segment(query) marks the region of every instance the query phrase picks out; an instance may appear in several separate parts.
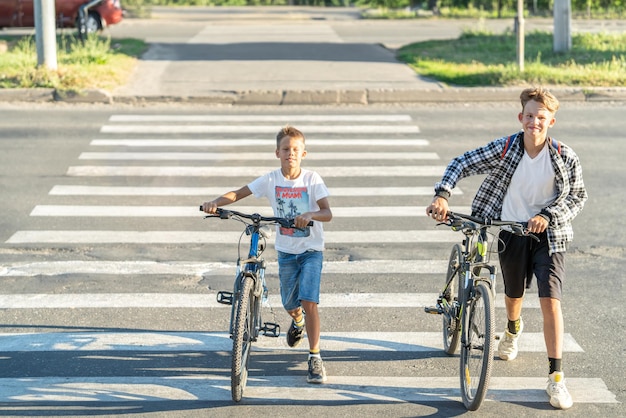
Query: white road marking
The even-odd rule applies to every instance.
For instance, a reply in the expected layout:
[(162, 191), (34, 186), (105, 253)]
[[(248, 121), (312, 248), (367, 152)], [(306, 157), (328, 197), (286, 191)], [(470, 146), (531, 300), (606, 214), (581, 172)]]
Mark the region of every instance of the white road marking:
[[(71, 309), (128, 308), (228, 308), (228, 305), (219, 304), (216, 299), (216, 293), (200, 294), (129, 293), (99, 293), (95, 294), (6, 294), (0, 295), (0, 305), (4, 309)], [(321, 306), (325, 308), (359, 308), (364, 307), (387, 308), (421, 308), (434, 305), (439, 294), (432, 293), (325, 293), (320, 296)], [(524, 309), (539, 309), (538, 297), (529, 298), (524, 301)], [(280, 295), (269, 295), (268, 307), (281, 307)], [(496, 308), (505, 308), (503, 294), (496, 294)], [(118, 272), (100, 272), (95, 274), (122, 274)], [(5, 277), (10, 276), (20, 277), (19, 274), (1, 274)], [(235, 270), (230, 270), (231, 275)]]
[[(232, 351), (232, 341), (226, 332), (67, 332), (65, 333), (8, 333), (0, 334), (0, 352), (83, 351), (182, 351), (188, 350), (207, 351)], [(442, 332), (321, 332), (321, 342), (324, 352), (366, 351), (387, 352), (429, 352), (442, 350)], [(304, 353), (308, 352), (308, 344), (304, 340), (301, 347), (293, 349), (288, 346), (283, 332), (283, 338), (261, 337), (253, 345), (253, 350), (261, 352), (281, 350), (297, 351)], [(519, 340), (519, 350), (523, 352), (545, 352), (544, 333), (525, 333)], [(564, 336), (563, 350), (567, 352), (585, 352), (567, 332)]]
[[(39, 216), (48, 217), (52, 216), (63, 217), (202, 217), (203, 213), (199, 211), (199, 207), (181, 206), (115, 206), (93, 205), (38, 205), (31, 211), (30, 216)], [(426, 207), (418, 206), (390, 206), (368, 207), (350, 207), (332, 206), (333, 216), (338, 218), (351, 217), (426, 217)], [(271, 208), (264, 206), (259, 207), (247, 206), (245, 207), (233, 207), (229, 209), (261, 214), (267, 216), (274, 216)], [(469, 212), (469, 207), (457, 208), (461, 212), (465, 213)]]
[[(78, 244), (83, 243), (98, 243), (102, 244), (113, 243), (171, 244), (192, 243), (219, 244), (232, 244), (238, 242), (241, 232), (237, 231), (204, 232), (198, 231), (141, 231), (87, 230), (25, 230), (14, 233), (6, 242), (7, 244), (48, 243)], [(372, 230), (368, 231), (325, 231), (325, 240), (326, 244), (347, 243), (366, 243), (370, 244), (387, 243), (424, 243), (431, 242), (448, 243), (459, 242), (459, 234), (448, 230), (437, 230), (379, 231)]]
[[(196, 371), (175, 376), (138, 377), (134, 376), (1, 378), (0, 403), (15, 404), (11, 409), (17, 411), (23, 408), (31, 412), (39, 401), (49, 411), (55, 411), (54, 402), (63, 402), (64, 410), (70, 402), (107, 402), (124, 403), (179, 400), (213, 402), (231, 402), (230, 378), (225, 370), (223, 375), (200, 374)], [(243, 400), (255, 405), (267, 403), (274, 405), (310, 401), (316, 404), (332, 402), (356, 404), (376, 402), (405, 403), (431, 403), (455, 401), (460, 402), (458, 377), (430, 377), (414, 376), (402, 377), (380, 376), (333, 376), (330, 368), (333, 363), (327, 362), (327, 368), (329, 372), (328, 383), (314, 387), (306, 382), (305, 376), (279, 375), (258, 376), (262, 372), (250, 372)], [(545, 392), (546, 377), (504, 377), (492, 376), (485, 402), (530, 403), (548, 404), (548, 398)], [(619, 403), (602, 379), (567, 377), (567, 388), (577, 404), (594, 403)]]
[[(68, 260), (70, 261), (19, 262), (11, 264), (0, 264), (0, 276), (25, 276), (71, 274), (91, 274), (95, 273), (118, 274), (167, 274), (190, 275), (228, 275), (235, 271), (235, 262), (229, 262), (186, 262), (132, 261)], [(444, 274), (447, 270), (447, 260), (363, 260), (359, 261), (324, 261), (324, 273), (334, 274), (338, 273), (359, 274), (390, 274), (394, 273), (407, 274)], [(276, 261), (266, 261), (268, 273), (278, 270), (278, 265)]]
[[(230, 167), (200, 166), (87, 166), (70, 166), (67, 171), (67, 176), (119, 176), (123, 177), (142, 176), (163, 176), (170, 177), (174, 176), (195, 177), (257, 177), (271, 171), (273, 168), (258, 166), (259, 167), (250, 166)], [(445, 170), (445, 166), (409, 166), (396, 165), (392, 166), (365, 166), (317, 167), (311, 168), (324, 178), (341, 177), (440, 177)]]
[[(251, 146), (276, 147), (276, 141), (271, 139), (254, 138), (236, 139), (145, 139), (94, 139), (89, 144), (93, 146), (117, 146), (140, 147), (212, 147), (223, 146), (234, 147)], [(430, 141), (423, 139), (404, 139), (382, 138), (360, 139), (356, 138), (328, 139), (316, 139), (306, 138), (307, 148), (316, 147), (331, 147), (335, 146), (346, 147), (363, 146), (400, 147), (410, 147), (415, 146), (422, 147), (430, 145)]]
[(335, 114), (313, 115), (309, 114), (299, 115), (294, 114), (290, 115), (209, 115), (150, 115), (128, 114), (126, 115), (112, 115), (108, 120), (112, 122), (180, 122), (184, 123), (203, 122), (239, 122), (243, 123), (258, 122), (278, 123), (309, 122), (388, 122), (412, 122), (411, 116), (407, 114)]
[[(101, 186), (61, 185), (55, 185), (49, 192), (50, 195), (66, 195), (121, 196), (205, 196), (221, 195), (226, 191), (238, 189), (241, 186), (207, 187), (141, 187), (123, 186), (119, 187)], [(432, 196), (434, 192), (432, 185), (425, 187), (328, 187), (332, 197), (351, 196)], [(453, 190), (453, 194), (460, 195), (464, 192), (458, 187)]]
[[(195, 160), (200, 161), (252, 161), (267, 160), (276, 161), (276, 156), (271, 153), (234, 153), (186, 152), (84, 152), (79, 155), (79, 160), (132, 160), (143, 161), (147, 160), (164, 161), (172, 160), (189, 161)], [(400, 153), (386, 152), (382, 153), (364, 152), (358, 153), (338, 152), (334, 153), (324, 152), (307, 153), (306, 160), (320, 161), (341, 160), (438, 160), (439, 156), (433, 152), (408, 152)]]
[[(99, 131), (103, 133), (144, 134), (204, 134), (209, 133), (232, 134), (268, 134), (275, 135), (280, 128), (275, 124), (267, 125), (167, 125), (149, 124), (151, 125), (103, 125)], [(324, 124), (326, 125), (302, 125), (298, 126), (299, 130), (307, 134), (319, 133), (330, 134), (379, 134), (383, 133), (394, 134), (416, 134), (420, 133), (419, 127), (415, 125), (334, 125)]]

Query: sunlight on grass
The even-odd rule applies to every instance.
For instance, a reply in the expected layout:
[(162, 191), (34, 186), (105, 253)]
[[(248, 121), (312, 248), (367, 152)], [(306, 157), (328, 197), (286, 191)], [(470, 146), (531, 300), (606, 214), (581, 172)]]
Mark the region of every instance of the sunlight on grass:
[(527, 34), (525, 38), (525, 72), (520, 72), (517, 65), (516, 38), (511, 32), (497, 35), (485, 31), (475, 30), (467, 30), (457, 40), (429, 41), (408, 45), (399, 50), (398, 58), (408, 64), (419, 74), (456, 86), (511, 86), (531, 84), (602, 87), (617, 86), (626, 86), (626, 34), (576, 34), (572, 36), (572, 49), (565, 53), (553, 53), (553, 38), (551, 33), (538, 31)]
[(83, 44), (75, 37), (66, 35), (57, 37), (57, 71), (37, 66), (37, 55), (35, 39), (31, 36), (25, 37), (4, 37), (9, 43), (9, 52), (3, 53), (0, 62), (0, 88), (54, 88), (62, 90), (77, 90), (89, 88), (100, 88), (106, 90), (111, 90), (127, 82), (136, 65), (137, 58), (147, 46), (143, 42), (136, 40), (113, 41), (109, 39), (91, 35)]

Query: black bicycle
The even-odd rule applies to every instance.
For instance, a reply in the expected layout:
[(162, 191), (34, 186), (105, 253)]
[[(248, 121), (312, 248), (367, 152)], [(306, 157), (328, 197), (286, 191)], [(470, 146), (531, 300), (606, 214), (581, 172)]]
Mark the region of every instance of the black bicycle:
[[(489, 260), (488, 228), (493, 227), (506, 230), (516, 235), (536, 237), (528, 232), (525, 226), (519, 222), (497, 221), (456, 213), (448, 212), (447, 221), (441, 224), (449, 226), (452, 230), (462, 232), (465, 236), (461, 244), (454, 244), (450, 255), (444, 287), (438, 297), (436, 306), (424, 308), (426, 313), (442, 315), (443, 323), (443, 339), (444, 351), (452, 356), (460, 345), (460, 384), (463, 403), (468, 410), (477, 410), (486, 396), (491, 374), (495, 339), (495, 292), (496, 268)], [(489, 276), (483, 276), (483, 271), (487, 271)]]
[[(252, 345), (261, 333), (266, 336), (279, 337), (280, 333), (280, 325), (272, 322), (263, 322), (261, 316), (262, 301), (267, 299), (267, 289), (265, 281), (265, 273), (266, 265), (265, 261), (261, 256), (266, 247), (266, 240), (273, 234), (270, 225), (279, 225), (286, 228), (295, 228), (293, 219), (274, 217), (266, 217), (256, 213), (252, 214), (247, 214), (232, 210), (218, 208), (215, 215), (208, 215), (204, 218), (233, 219), (244, 224), (245, 228), (239, 239), (236, 276), (233, 291), (221, 291), (217, 293), (217, 301), (222, 304), (231, 305), (230, 327), (229, 332), (233, 343), (231, 369), (231, 388), (232, 398), (236, 403), (241, 400), (246, 386), (248, 375), (248, 368)], [(250, 236), (249, 250), (245, 259), (241, 257), (242, 240), (244, 235)]]

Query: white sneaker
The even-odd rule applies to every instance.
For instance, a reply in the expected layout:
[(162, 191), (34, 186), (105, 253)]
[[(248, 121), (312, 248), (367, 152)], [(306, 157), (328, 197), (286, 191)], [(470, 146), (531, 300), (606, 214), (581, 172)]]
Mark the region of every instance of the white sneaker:
[(498, 353), (499, 357), (503, 360), (508, 361), (514, 360), (517, 356), (518, 352), (518, 339), (522, 332), (524, 324), (522, 319), (520, 317), (520, 328), (518, 333), (514, 334), (510, 333), (506, 328), (503, 337), (500, 341), (498, 347)]
[(557, 371), (549, 375), (548, 385), (546, 389), (547, 394), (550, 396), (550, 403), (554, 408), (561, 409), (569, 409), (573, 404), (573, 400), (565, 385), (563, 372)]

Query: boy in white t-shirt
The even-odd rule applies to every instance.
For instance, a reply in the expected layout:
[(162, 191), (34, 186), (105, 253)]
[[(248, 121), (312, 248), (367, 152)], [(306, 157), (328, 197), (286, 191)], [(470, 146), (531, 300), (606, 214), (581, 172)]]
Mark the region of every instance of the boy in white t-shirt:
[[(311, 383), (322, 383), (326, 381), (326, 373), (320, 354), (320, 331), (321, 327), (318, 308), (324, 245), (323, 228), (321, 222), (328, 222), (333, 218), (328, 200), (329, 192), (322, 179), (316, 172), (301, 168), (301, 161), (307, 154), (304, 134), (295, 128), (288, 125), (277, 134), (276, 156), (280, 159), (281, 168), (263, 175), (245, 186), (235, 191), (231, 191), (209, 202), (202, 203), (203, 210), (207, 213), (214, 213), (218, 207), (233, 203), (252, 194), (257, 198), (266, 197), (270, 202), (276, 217), (294, 218), (294, 224), (299, 229), (279, 228), (275, 242), (278, 258), (281, 298), (284, 307), (292, 318), (292, 322), (287, 333), (287, 342), (290, 347), (296, 347), (301, 341), (306, 328), (309, 344), (308, 374), (307, 381)], [(313, 226), (306, 226), (313, 220)]]
[(499, 138), (453, 159), (447, 167), (441, 181), (435, 185), (435, 197), (425, 212), (438, 221), (445, 221), (448, 211), (448, 198), (459, 180), (470, 175), (487, 174), (475, 196), (472, 205), (472, 213), (479, 217), (527, 223), (527, 229), (541, 240), (537, 243), (529, 237), (517, 236), (502, 230), (498, 240), (499, 257), (505, 288), (505, 304), (508, 322), (503, 337), (499, 342), (498, 353), (501, 359), (507, 361), (515, 360), (518, 353), (518, 340), (524, 328), (521, 313), (525, 290), (533, 276), (537, 279), (538, 294), (543, 317), (544, 337), (548, 355), (549, 373), (547, 391), (552, 406), (559, 409), (569, 409), (573, 401), (565, 385), (562, 364), (564, 326), (561, 306), (562, 288), (565, 278), (565, 252), (573, 237), (572, 221), (582, 209), (587, 198), (579, 158), (570, 147), (552, 140), (547, 132), (555, 123), (559, 102), (553, 94), (544, 88), (529, 88), (522, 91), (520, 98), (522, 109), (518, 116), (522, 130), (510, 136)]

